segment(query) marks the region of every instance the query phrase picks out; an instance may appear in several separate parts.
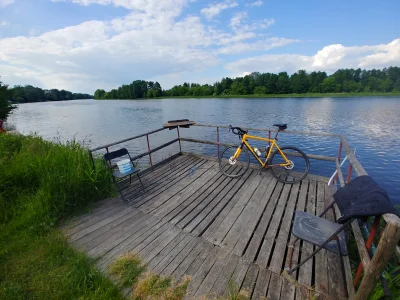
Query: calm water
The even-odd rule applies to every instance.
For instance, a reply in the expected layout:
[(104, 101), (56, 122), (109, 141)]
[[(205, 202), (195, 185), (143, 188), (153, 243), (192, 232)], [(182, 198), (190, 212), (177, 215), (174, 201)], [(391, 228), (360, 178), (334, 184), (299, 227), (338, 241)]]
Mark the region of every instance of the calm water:
[[(168, 120), (187, 118), (200, 123), (241, 126), (246, 127), (270, 128), (273, 123), (278, 122), (288, 123), (288, 130), (341, 133), (346, 136), (351, 146), (356, 148), (356, 155), (370, 175), (383, 187), (387, 189), (394, 203), (400, 204), (400, 142), (400, 98), (373, 98), (266, 99), (177, 99), (130, 101), (118, 100), (102, 101), (86, 100), (68, 101), (53, 103), (42, 103), (22, 104), (10, 119), (22, 133), (35, 132), (49, 140), (58, 137), (63, 140), (76, 139), (85, 141), (93, 147), (119, 140), (159, 128)], [(280, 134), (279, 145), (294, 145), (308, 153), (336, 156), (339, 148), (339, 141), (335, 138), (310, 137), (301, 135)], [(215, 128), (205, 128), (193, 127), (181, 131), (182, 136), (201, 139), (216, 140)], [(311, 172), (330, 177), (335, 168), (334, 163), (311, 160)], [(150, 137), (151, 146), (155, 147), (176, 137), (176, 130), (160, 132)], [(184, 143), (182, 150), (214, 155), (216, 151), (215, 146)], [(126, 144), (132, 154), (137, 154), (147, 151), (145, 138)], [(160, 152), (154, 154), (153, 160), (159, 160), (177, 152), (179, 146), (175, 144)], [(238, 137), (221, 130), (221, 141), (237, 143)], [(140, 162), (147, 162), (145, 157)]]

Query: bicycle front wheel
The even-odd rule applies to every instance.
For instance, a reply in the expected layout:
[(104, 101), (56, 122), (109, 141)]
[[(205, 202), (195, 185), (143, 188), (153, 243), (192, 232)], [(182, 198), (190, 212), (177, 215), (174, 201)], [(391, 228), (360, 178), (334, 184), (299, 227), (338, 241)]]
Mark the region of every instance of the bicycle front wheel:
[(310, 163), (308, 158), (304, 152), (299, 149), (295, 147), (288, 146), (280, 148), (291, 164), (287, 166), (278, 166), (286, 162), (279, 150), (275, 150), (272, 154), (269, 163), (273, 176), (280, 182), (292, 184), (297, 183), (304, 179), (308, 175), (310, 168)]
[(230, 146), (223, 150), (219, 159), (219, 166), (222, 173), (227, 176), (233, 178), (239, 177), (243, 175), (248, 169), (250, 164), (250, 157), (247, 149), (243, 148), (238, 158), (236, 159), (232, 159), (238, 148), (238, 146)]

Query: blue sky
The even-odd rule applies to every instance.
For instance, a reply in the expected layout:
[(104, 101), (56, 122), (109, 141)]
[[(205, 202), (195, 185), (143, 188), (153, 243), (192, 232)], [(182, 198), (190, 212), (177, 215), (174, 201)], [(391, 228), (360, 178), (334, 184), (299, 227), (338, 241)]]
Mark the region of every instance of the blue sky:
[(185, 82), (212, 83), (226, 76), (234, 77), (243, 75), (253, 71), (274, 72), (286, 71), (290, 74), (300, 69), (332, 72), (339, 68), (380, 68), (392, 65), (400, 66), (400, 1), (389, 0), (383, 1), (355, 0), (351, 1), (239, 0), (219, 0), (215, 1), (197, 0), (0, 0), (0, 74), (4, 82), (10, 84), (31, 84), (45, 88), (63, 88), (78, 92), (93, 93), (96, 88), (110, 89), (137, 79), (158, 80), (164, 89)]

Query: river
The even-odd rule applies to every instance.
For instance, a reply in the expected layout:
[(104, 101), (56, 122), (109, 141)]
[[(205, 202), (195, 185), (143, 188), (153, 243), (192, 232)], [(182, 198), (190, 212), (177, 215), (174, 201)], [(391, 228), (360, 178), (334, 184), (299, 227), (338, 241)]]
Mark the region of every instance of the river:
[[(153, 100), (82, 100), (21, 104), (10, 119), (20, 132), (26, 134), (35, 132), (46, 139), (51, 140), (55, 138), (64, 141), (74, 138), (93, 147), (119, 140), (159, 128), (168, 120), (187, 118), (201, 123), (261, 128), (271, 128), (274, 122), (288, 123), (288, 130), (338, 133), (346, 135), (351, 147), (356, 148), (356, 155), (370, 175), (384, 188), (388, 191), (393, 203), (400, 204), (400, 97), (358, 97), (353, 98), (285, 98), (263, 99), (175, 99)], [(279, 145), (293, 145), (308, 153), (332, 156), (337, 156), (339, 145), (338, 139), (286, 134), (280, 134)], [(182, 136), (201, 139), (216, 140), (215, 129), (193, 127), (181, 130)], [(330, 177), (335, 168), (334, 163), (311, 160), (311, 173)], [(176, 130), (160, 132), (150, 137), (151, 146), (155, 147), (176, 137)], [(215, 155), (216, 150), (214, 146), (183, 143), (183, 150)], [(145, 138), (126, 145), (132, 154), (138, 154), (148, 150)], [(176, 144), (154, 154), (153, 160), (158, 160), (176, 152), (178, 146)], [(227, 133), (227, 129), (221, 129), (221, 140), (225, 142), (238, 143), (237, 136)], [(343, 169), (345, 177), (348, 172)]]

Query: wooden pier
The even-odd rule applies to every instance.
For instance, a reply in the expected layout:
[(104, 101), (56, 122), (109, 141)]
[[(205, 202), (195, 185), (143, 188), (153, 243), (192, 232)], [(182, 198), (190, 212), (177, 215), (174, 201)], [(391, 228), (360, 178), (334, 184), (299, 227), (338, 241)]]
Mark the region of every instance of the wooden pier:
[[(130, 203), (124, 203), (118, 198), (108, 200), (98, 204), (91, 214), (79, 218), (72, 223), (66, 233), (70, 242), (77, 248), (86, 251), (90, 257), (99, 258), (99, 266), (103, 271), (117, 257), (128, 252), (138, 254), (148, 265), (151, 270), (158, 274), (171, 275), (178, 280), (185, 275), (192, 277), (187, 294), (194, 296), (226, 294), (230, 279), (255, 300), (263, 296), (269, 299), (309, 299), (313, 295), (319, 295), (319, 299), (346, 298), (345, 290), (338, 257), (324, 250), (300, 268), (293, 278), (280, 275), (287, 263), (288, 244), (292, 238), (290, 231), (295, 210), (300, 210), (318, 214), (330, 200), (331, 194), (327, 184), (327, 178), (311, 175), (299, 184), (281, 184), (268, 172), (251, 169), (240, 179), (229, 178), (220, 173), (217, 159), (185, 154), (158, 166), (143, 175), (142, 179), (146, 188), (143, 192), (139, 183), (135, 182), (123, 193)], [(294, 263), (313, 251), (313, 245), (298, 243), (294, 251)]]
[[(88, 150), (92, 158), (93, 152), (103, 149), (108, 152), (110, 148), (140, 138), (147, 139), (148, 152), (133, 156), (133, 160), (149, 155), (150, 168), (140, 172), (145, 189), (135, 179), (123, 192), (126, 203), (119, 197), (98, 202), (91, 213), (74, 219), (64, 230), (65, 235), (75, 248), (85, 251), (90, 257), (98, 259), (98, 266), (103, 272), (118, 257), (127, 253), (138, 254), (154, 273), (171, 276), (178, 280), (186, 276), (191, 277), (187, 293), (187, 299), (205, 296), (211, 299), (228, 293), (232, 284), (253, 299), (355, 299), (360, 300), (367, 299), (376, 285), (400, 238), (400, 221), (397, 216), (389, 214), (384, 215), (385, 226), (376, 247), (376, 254), (371, 258), (357, 221), (353, 221), (351, 233), (355, 240), (360, 260), (359, 274), (364, 274), (359, 286), (359, 276), (354, 281), (348, 257), (344, 257), (345, 276), (342, 275), (339, 258), (336, 254), (323, 250), (302, 266), (292, 276), (283, 271), (289, 264), (289, 246), (293, 240), (291, 229), (295, 211), (305, 211), (318, 216), (331, 201), (334, 190), (328, 184), (329, 178), (309, 174), (300, 184), (284, 184), (276, 180), (269, 172), (253, 166), (240, 178), (233, 179), (225, 176), (219, 171), (218, 158), (182, 152), (182, 143), (195, 143), (216, 145), (217, 154), (224, 143), (219, 140), (219, 129), (226, 126), (202, 125), (191, 122), (190, 126), (202, 126), (209, 129), (216, 128), (216, 141), (207, 141), (181, 137), (176, 126), (178, 138), (152, 149), (149, 142), (149, 135), (174, 127), (169, 126), (114, 143)], [(350, 180), (353, 171), (358, 176), (367, 174), (343, 136), (334, 134), (285, 131), (285, 133), (332, 137), (340, 140), (338, 158), (318, 155), (308, 155), (310, 159), (318, 159), (336, 165), (337, 172), (336, 182), (342, 186)], [(314, 246), (306, 242), (298, 242), (293, 250), (292, 265), (296, 264), (303, 258), (313, 252)], [(179, 153), (155, 164), (151, 154), (175, 143), (179, 143)], [(340, 166), (342, 151), (350, 161), (346, 180)], [(331, 220), (341, 216), (336, 206), (324, 216)], [(253, 128), (249, 130), (268, 132), (268, 137), (274, 130)], [(373, 241), (376, 228), (370, 228), (369, 240)], [(128, 296), (130, 289), (124, 291)]]

